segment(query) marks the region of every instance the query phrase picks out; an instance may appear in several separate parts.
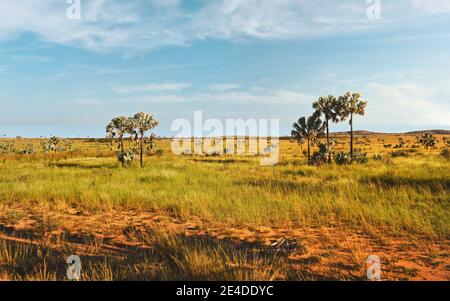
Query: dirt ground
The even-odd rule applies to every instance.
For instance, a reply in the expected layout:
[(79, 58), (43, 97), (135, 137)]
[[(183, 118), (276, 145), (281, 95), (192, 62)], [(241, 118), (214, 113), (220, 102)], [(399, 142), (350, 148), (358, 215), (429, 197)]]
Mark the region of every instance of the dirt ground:
[[(129, 210), (123, 211), (109, 210), (93, 214), (70, 208), (50, 213), (45, 210), (39, 211), (19, 206), (2, 208), (0, 219), (0, 239), (25, 244), (36, 244), (45, 223), (45, 236), (51, 243), (51, 248), (60, 249), (68, 243), (81, 256), (93, 253), (107, 257), (112, 256), (125, 257), (141, 248), (149, 247), (132, 239), (130, 233), (143, 233), (154, 230), (181, 233), (187, 237), (207, 237), (214, 240), (233, 244), (238, 248), (255, 249), (268, 248), (277, 241), (284, 238), (297, 243), (301, 247), (282, 255), (287, 257), (291, 271), (302, 274), (302, 278), (329, 280), (341, 279), (346, 280), (365, 280), (366, 271), (365, 262), (368, 255), (378, 255), (382, 262), (382, 280), (450, 280), (450, 245), (448, 240), (437, 241), (424, 237), (392, 237), (368, 235), (362, 232), (357, 232), (341, 227), (329, 227), (301, 229), (291, 225), (285, 228), (263, 227), (225, 227), (218, 225), (211, 225), (207, 222), (194, 218), (187, 220), (167, 212)], [(89, 241), (101, 242), (93, 245)]]

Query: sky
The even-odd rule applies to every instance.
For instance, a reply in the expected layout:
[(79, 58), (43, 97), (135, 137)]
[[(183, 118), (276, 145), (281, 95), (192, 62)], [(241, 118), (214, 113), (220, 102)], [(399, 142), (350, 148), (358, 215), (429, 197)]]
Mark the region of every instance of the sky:
[[(66, 137), (104, 137), (106, 125), (111, 118), (122, 115), (128, 116), (141, 111), (150, 112), (161, 122), (155, 133), (164, 136), (172, 136), (171, 123), (178, 118), (193, 119), (194, 111), (203, 111), (203, 118), (279, 119), (281, 135), (289, 134), (292, 124), (300, 117), (313, 113), (312, 104), (318, 97), (332, 94), (338, 96), (348, 91), (359, 91), (368, 102), (366, 115), (356, 119), (354, 128), (382, 132), (399, 132), (427, 129), (450, 129), (450, 0), (217, 0), (80, 0), (79, 19), (77, 7), (65, 0), (0, 0), (0, 135), (31, 137), (55, 135)], [(377, 18), (369, 18), (367, 12), (379, 3), (381, 10)], [(339, 131), (349, 128), (347, 123), (332, 125), (332, 130)]]

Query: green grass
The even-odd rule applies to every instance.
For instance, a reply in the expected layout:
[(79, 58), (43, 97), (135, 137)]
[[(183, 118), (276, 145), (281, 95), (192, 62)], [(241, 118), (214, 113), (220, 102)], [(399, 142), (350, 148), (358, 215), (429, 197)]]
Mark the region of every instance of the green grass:
[(113, 158), (103, 157), (87, 157), (48, 159), (11, 159), (0, 161), (0, 204), (54, 204), (63, 203), (93, 212), (109, 208), (158, 209), (166, 210), (187, 218), (194, 216), (219, 224), (236, 225), (248, 224), (255, 225), (287, 225), (293, 223), (298, 227), (305, 227), (329, 225), (340, 225), (392, 233), (406, 232), (416, 234), (423, 234), (438, 238), (449, 238), (450, 223), (449, 197), (450, 181), (450, 162), (437, 156), (425, 156), (421, 155), (403, 158), (393, 158), (388, 161), (371, 161), (365, 165), (312, 167), (305, 165), (303, 157), (290, 154), (285, 156), (277, 167), (261, 167), (257, 158), (248, 157), (242, 158), (178, 157), (167, 155), (147, 159), (145, 168), (120, 168)]
[[(421, 259), (431, 254), (439, 260), (446, 260), (448, 253), (446, 245), (450, 236), (450, 161), (439, 155), (443, 148), (431, 150), (415, 149), (398, 155), (383, 147), (383, 143), (395, 143), (397, 136), (385, 136), (357, 146), (369, 154), (369, 164), (344, 166), (334, 165), (316, 167), (308, 166), (299, 146), (288, 141), (282, 141), (280, 162), (277, 166), (262, 167), (257, 156), (175, 156), (171, 154), (169, 141), (160, 141), (158, 147), (165, 152), (160, 156), (145, 157), (145, 168), (139, 168), (137, 162), (129, 168), (122, 168), (116, 161), (112, 144), (80, 140), (73, 141), (72, 150), (59, 153), (45, 153), (38, 149), (40, 140), (14, 140), (16, 150), (33, 142), (37, 151), (31, 155), (3, 152), (0, 156), (0, 280), (65, 280), (66, 265), (65, 258), (72, 254), (80, 255), (83, 263), (82, 280), (347, 280), (364, 279), (364, 264), (373, 244), (381, 256), (389, 256), (386, 267), (393, 274), (396, 255), (382, 253), (382, 244), (396, 237), (403, 242), (396, 247), (408, 253), (405, 258), (415, 261), (417, 248), (404, 250), (402, 244), (409, 242), (421, 247)], [(288, 254), (271, 252), (269, 243), (290, 235), (309, 252)], [(159, 222), (147, 224), (139, 220), (145, 210), (146, 222), (156, 216)], [(344, 137), (337, 150), (346, 150), (347, 144)], [(315, 243), (315, 230), (319, 231), (319, 247)], [(356, 232), (360, 240), (346, 239)], [(195, 229), (189, 233), (187, 224), (193, 224)], [(392, 278), (410, 277), (396, 273)], [(371, 158), (374, 154), (380, 154), (378, 161)]]

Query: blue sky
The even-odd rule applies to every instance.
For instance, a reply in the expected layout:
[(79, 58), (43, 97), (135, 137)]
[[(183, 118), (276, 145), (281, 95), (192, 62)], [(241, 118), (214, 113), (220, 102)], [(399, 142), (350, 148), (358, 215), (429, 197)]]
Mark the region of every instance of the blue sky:
[[(202, 110), (205, 118), (279, 118), (282, 134), (288, 134), (292, 123), (301, 116), (312, 113), (311, 103), (320, 96), (331, 94), (340, 95), (349, 90), (361, 91), (369, 104), (366, 117), (357, 119), (356, 129), (393, 132), (433, 128), (450, 129), (450, 4), (447, 0), (381, 0), (381, 20), (368, 20), (366, 13), (368, 6), (366, 0), (316, 1), (290, 0), (189, 0), (118, 1), (110, 0), (81, 0), (81, 20), (69, 20), (66, 15), (68, 5), (65, 0), (0, 0), (0, 134), (11, 136), (104, 136), (104, 127), (112, 117), (146, 111), (153, 113), (161, 122), (157, 134), (171, 136), (170, 125), (175, 118), (192, 119), (194, 110)], [(347, 129), (346, 123), (332, 126), (334, 130)]]

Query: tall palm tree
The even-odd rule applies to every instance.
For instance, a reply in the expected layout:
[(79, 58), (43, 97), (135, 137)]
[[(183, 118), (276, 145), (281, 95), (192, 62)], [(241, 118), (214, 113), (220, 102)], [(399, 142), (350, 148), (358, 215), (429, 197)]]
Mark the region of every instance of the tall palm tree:
[[(326, 97), (320, 97), (317, 101), (313, 103), (313, 108), (317, 111), (324, 115), (324, 125), (326, 129), (326, 133), (327, 147), (328, 151), (330, 149), (329, 126), (330, 119), (333, 122), (337, 122), (339, 121), (338, 117), (337, 106), (338, 102), (336, 97), (331, 95), (330, 95)], [(331, 160), (331, 157), (328, 159)]]
[(345, 121), (349, 117), (350, 131), (350, 155), (352, 161), (353, 159), (353, 119), (355, 115), (359, 115), (363, 116), (365, 114), (365, 110), (367, 105), (366, 101), (361, 100), (362, 94), (357, 92), (357, 93), (347, 92), (344, 96), (340, 96), (337, 104), (337, 110), (341, 121)]
[(321, 112), (316, 111), (313, 115), (307, 118), (305, 117), (300, 118), (297, 122), (293, 124), (293, 129), (291, 133), (292, 137), (298, 142), (303, 143), (306, 139), (308, 147), (308, 161), (312, 160), (311, 159), (311, 147), (317, 140), (319, 138), (323, 135), (323, 123), (320, 118)]
[(140, 158), (140, 164), (142, 168), (143, 166), (143, 148), (145, 132), (146, 132), (156, 127), (159, 123), (151, 114), (150, 114), (142, 112), (135, 114), (132, 120), (134, 130), (136, 130), (139, 136)]
[[(125, 156), (124, 146), (123, 139), (125, 135), (130, 133), (132, 131), (132, 127), (129, 118), (122, 116), (114, 118), (110, 121), (110, 122), (106, 127), (106, 131), (107, 135), (113, 139), (119, 139), (119, 146), (121, 153), (121, 157), (124, 158)], [(122, 160), (122, 166), (126, 165), (125, 164), (124, 160)]]

